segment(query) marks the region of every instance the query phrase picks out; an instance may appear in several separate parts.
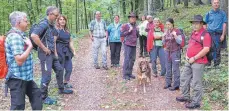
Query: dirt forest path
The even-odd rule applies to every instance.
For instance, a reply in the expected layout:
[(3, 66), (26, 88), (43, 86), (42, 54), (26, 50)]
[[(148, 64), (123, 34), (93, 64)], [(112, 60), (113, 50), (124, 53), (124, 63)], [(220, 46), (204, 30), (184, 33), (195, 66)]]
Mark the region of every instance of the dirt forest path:
[[(92, 57), (91, 49), (92, 51), (92, 43), (88, 36), (79, 40), (78, 51), (76, 56), (73, 61), (74, 66), (73, 71), (71, 78), (71, 82), (74, 88), (74, 95), (64, 95), (65, 110), (87, 110), (114, 109), (119, 110), (128, 109), (137, 110), (135, 109), (156, 110), (171, 110), (180, 109), (178, 110), (185, 109), (184, 104), (176, 102), (175, 97), (179, 95), (179, 91), (174, 91), (174, 92), (167, 90), (163, 89), (164, 83), (164, 77), (160, 77), (156, 78), (152, 77), (152, 85), (147, 87), (147, 93), (144, 94), (142, 89), (139, 89), (137, 93), (134, 92), (135, 85), (137, 80), (126, 81), (128, 82), (123, 81), (121, 72), (122, 68), (123, 60), (123, 48), (121, 54), (121, 62), (120, 60), (121, 68), (110, 68), (110, 54), (109, 47), (107, 47), (107, 52), (108, 56), (107, 57), (109, 70), (107, 71), (100, 69), (96, 70), (93, 66)], [(136, 74), (136, 66), (138, 58), (137, 56), (136, 60), (133, 74)], [(101, 64), (101, 56), (99, 60)]]

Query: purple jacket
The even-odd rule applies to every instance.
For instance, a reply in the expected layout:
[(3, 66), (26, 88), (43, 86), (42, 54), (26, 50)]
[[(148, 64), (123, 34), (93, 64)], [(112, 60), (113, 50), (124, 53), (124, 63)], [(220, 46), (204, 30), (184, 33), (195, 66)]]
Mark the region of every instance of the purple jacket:
[[(124, 24), (121, 29), (121, 37), (122, 37), (126, 38), (124, 40), (124, 44), (130, 46), (136, 46), (137, 44), (137, 39), (139, 35), (139, 30), (138, 32), (137, 25), (135, 24), (133, 25), (129, 23), (125, 24)], [(131, 32), (129, 32), (129, 29), (132, 25), (133, 29)]]

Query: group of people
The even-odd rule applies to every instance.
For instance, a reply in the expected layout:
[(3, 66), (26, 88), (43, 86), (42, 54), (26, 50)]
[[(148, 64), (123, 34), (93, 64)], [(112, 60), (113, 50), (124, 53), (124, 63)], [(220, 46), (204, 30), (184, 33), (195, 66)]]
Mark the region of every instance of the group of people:
[[(219, 8), (219, 0), (212, 0), (212, 8), (206, 15), (204, 20), (202, 15), (195, 15), (190, 22), (192, 25), (192, 31), (188, 41), (188, 44), (185, 55), (186, 60), (183, 71), (180, 75), (181, 54), (182, 44), (185, 44), (184, 37), (185, 35), (183, 31), (175, 27), (175, 23), (173, 18), (168, 18), (164, 26), (160, 19), (156, 17), (153, 18), (152, 15), (142, 16), (139, 25), (136, 21), (138, 17), (135, 13), (131, 12), (128, 18), (129, 22), (122, 24), (119, 21), (119, 17), (117, 14), (114, 18), (114, 23), (112, 23), (106, 28), (106, 24), (101, 18), (101, 13), (97, 10), (95, 17), (97, 18), (90, 23), (90, 36), (93, 41), (93, 49), (94, 65), (96, 69), (100, 68), (98, 64), (98, 51), (100, 45), (102, 49), (103, 68), (107, 70), (108, 69), (106, 59), (106, 39), (108, 39), (110, 43), (111, 59), (111, 67), (121, 66), (119, 65), (120, 58), (120, 53), (122, 45), (124, 45), (124, 60), (122, 74), (123, 72), (123, 79), (125, 80), (136, 79), (133, 73), (133, 68), (136, 57), (136, 51), (137, 41), (139, 37), (140, 48), (139, 57), (146, 57), (150, 56), (150, 61), (152, 65), (153, 74), (154, 78), (158, 76), (157, 61), (157, 57), (159, 57), (161, 67), (160, 76), (165, 76), (165, 84), (164, 88), (173, 91), (181, 89), (182, 96), (176, 98), (177, 101), (187, 103), (184, 107), (191, 109), (200, 107), (200, 103), (203, 93), (202, 82), (204, 66), (211, 64), (211, 60), (208, 60), (207, 55), (211, 49), (213, 52), (213, 56), (214, 66), (219, 66), (220, 62), (220, 53), (222, 41), (224, 41), (226, 34), (226, 29), (227, 17), (225, 12)], [(194, 90), (190, 98), (190, 88)]]
[[(56, 74), (56, 78), (59, 90), (59, 94), (73, 94), (72, 86), (69, 82), (72, 71), (72, 57), (76, 54), (71, 37), (70, 31), (67, 27), (67, 18), (64, 16), (59, 14), (59, 8), (52, 6), (48, 6), (46, 12), (47, 16), (38, 23), (31, 31), (30, 39), (26, 37), (25, 33), (29, 24), (27, 18), (27, 14), (23, 12), (17, 11), (12, 12), (9, 16), (10, 23), (12, 27), (8, 33), (5, 41), (6, 59), (8, 66), (8, 72), (6, 78), (6, 83), (10, 90), (11, 100), (11, 110), (25, 110), (25, 95), (27, 95), (31, 104), (33, 110), (42, 110), (43, 103), (48, 105), (57, 104), (56, 100), (49, 97), (48, 94), (48, 87), (51, 80), (52, 68)], [(40, 61), (42, 77), (41, 78), (40, 89), (33, 80), (33, 67), (32, 50), (35, 45), (37, 46), (38, 57)], [(33, 45), (31, 41), (33, 41)]]
[[(136, 22), (138, 16), (132, 11), (128, 17), (129, 23), (121, 24), (119, 15), (114, 15), (114, 22), (107, 27), (105, 21), (101, 17), (101, 12), (97, 11), (95, 13), (95, 18), (89, 25), (89, 34), (92, 41), (93, 62), (95, 69), (100, 69), (98, 58), (99, 49), (101, 48), (102, 56), (102, 68), (108, 71), (106, 45), (108, 40), (110, 45), (111, 57), (111, 67), (120, 67), (120, 53), (122, 44), (124, 48), (123, 79), (125, 80), (136, 79), (132, 72), (136, 56), (136, 49), (138, 37), (140, 44), (140, 50), (139, 57), (146, 57), (150, 56), (150, 61), (152, 65), (153, 76), (157, 77), (159, 72), (157, 68), (157, 57), (159, 57), (161, 67), (160, 76), (165, 76), (165, 84), (164, 89), (168, 88), (172, 91), (181, 89), (181, 96), (176, 98), (177, 101), (182, 102), (187, 102), (186, 107), (187, 108), (191, 109), (200, 107), (200, 103), (203, 92), (202, 85), (204, 66), (210, 63), (206, 56), (210, 49), (213, 42), (215, 45), (214, 64), (215, 66), (220, 64), (220, 52), (221, 42), (225, 39), (227, 18), (225, 12), (219, 9), (219, 0), (212, 0), (213, 9), (207, 13), (204, 21), (202, 15), (195, 15), (190, 22), (192, 25), (193, 30), (189, 39), (185, 56), (186, 58), (186, 62), (182, 73), (180, 76), (181, 47), (182, 41), (182, 32), (175, 27), (175, 23), (172, 18), (168, 18), (164, 26), (160, 19), (156, 17), (153, 18), (151, 15), (141, 17), (141, 21), (139, 25)], [(28, 96), (33, 110), (42, 110), (42, 103), (49, 104), (55, 104), (56, 101), (48, 96), (48, 87), (51, 80), (52, 68), (56, 74), (56, 78), (60, 95), (61, 94), (72, 94), (72, 85), (69, 83), (72, 70), (72, 57), (76, 54), (70, 32), (67, 26), (67, 18), (64, 16), (59, 14), (59, 9), (53, 6), (49, 6), (46, 11), (47, 17), (40, 21), (38, 25), (35, 27), (30, 36), (31, 40), (26, 37), (25, 33), (28, 25), (27, 14), (23, 12), (15, 11), (10, 14), (9, 18), (12, 28), (8, 33), (5, 42), (6, 54), (6, 58), (9, 70), (6, 79), (6, 83), (10, 89), (11, 101), (11, 110), (21, 110), (25, 109), (25, 95)], [(37, 51), (41, 66), (41, 71), (42, 75), (40, 87), (39, 89), (33, 79), (33, 61), (31, 52), (34, 46), (31, 41), (32, 40), (38, 47)], [(190, 98), (190, 86), (194, 90)]]

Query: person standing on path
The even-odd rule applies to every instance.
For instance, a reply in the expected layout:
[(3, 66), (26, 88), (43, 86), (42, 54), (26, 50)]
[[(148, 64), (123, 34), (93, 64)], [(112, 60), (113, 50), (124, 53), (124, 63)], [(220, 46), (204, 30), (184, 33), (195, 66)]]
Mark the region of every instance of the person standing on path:
[(123, 79), (127, 80), (134, 79), (135, 79), (135, 77), (132, 73), (134, 64), (136, 57), (136, 52), (137, 38), (139, 37), (139, 33), (137, 29), (136, 19), (138, 18), (132, 11), (128, 17), (129, 19), (129, 23), (124, 24), (122, 27), (121, 34), (121, 36), (123, 36), (125, 40), (124, 41), (124, 55), (123, 72)]
[[(215, 46), (213, 59), (214, 61), (214, 66), (218, 66), (220, 64), (221, 60), (221, 47), (222, 43), (224, 40), (225, 39), (227, 26), (226, 25), (228, 19), (227, 18), (226, 14), (223, 10), (219, 9), (220, 0), (211, 0), (212, 8), (214, 9), (212, 9), (208, 12), (207, 13), (205, 17), (205, 21), (207, 24), (207, 30), (210, 34), (213, 42)], [(211, 61), (207, 61), (210, 63), (208, 63), (209, 67), (211, 65)]]
[(107, 35), (107, 30), (105, 21), (101, 19), (101, 13), (100, 11), (96, 11), (95, 14), (95, 20), (92, 20), (89, 25), (89, 31), (90, 29), (89, 34), (91, 39), (93, 43), (93, 58), (94, 66), (96, 69), (100, 69), (100, 67), (98, 63), (98, 58), (99, 48), (101, 48), (102, 56), (102, 64), (103, 64), (102, 68), (106, 70), (108, 70), (107, 63), (107, 56), (106, 47), (107, 41), (106, 41), (108, 36)]
[(24, 110), (25, 108), (25, 96), (26, 94), (29, 98), (29, 102), (31, 103), (32, 110), (42, 110), (42, 105), (41, 92), (34, 81), (33, 80), (33, 63), (32, 54), (31, 52), (33, 48), (33, 46), (30, 40), (25, 35), (25, 30), (26, 32), (28, 26), (27, 15), (26, 13), (17, 11), (13, 11), (9, 16), (9, 18), (12, 28), (8, 33), (5, 42), (6, 59), (8, 66), (8, 72), (6, 78), (6, 83), (10, 89), (11, 101), (11, 106), (10, 110)]
[[(154, 18), (153, 22), (154, 24), (153, 36), (154, 40), (150, 41), (152, 43), (149, 43), (154, 45), (150, 52), (150, 55), (152, 60), (151, 64), (152, 63), (153, 76), (157, 77), (158, 73), (157, 68), (157, 57), (159, 57), (160, 61), (161, 69), (160, 76), (164, 76), (166, 72), (165, 61), (165, 54), (162, 42), (162, 38), (164, 34), (164, 25), (163, 27), (159, 26), (161, 25), (160, 19), (158, 18)], [(150, 40), (149, 38), (148, 40)]]
[[(177, 29), (175, 29), (174, 24), (174, 20), (172, 18), (168, 18), (166, 21), (166, 26), (167, 30), (165, 31), (165, 35), (163, 39), (163, 41), (165, 48), (164, 47), (165, 51), (166, 67), (166, 84), (164, 88), (165, 89), (169, 88), (169, 90), (174, 91), (174, 90), (178, 90), (180, 85), (180, 57), (181, 49), (180, 44), (182, 43), (182, 39), (181, 32)], [(173, 78), (173, 87), (171, 87), (172, 81), (172, 76)], [(172, 75), (173, 73), (173, 77)]]
[(67, 18), (65, 16), (61, 15), (57, 18), (56, 27), (56, 28), (59, 33), (57, 38), (55, 38), (56, 42), (56, 50), (58, 58), (61, 64), (65, 71), (64, 78), (64, 87), (67, 88), (72, 88), (72, 85), (69, 83), (71, 74), (72, 72), (72, 57), (76, 55), (75, 49), (73, 43), (73, 39), (72, 41), (71, 35), (67, 26)]
[(55, 28), (54, 24), (56, 20), (59, 15), (59, 11), (57, 7), (53, 6), (48, 6), (46, 12), (47, 17), (42, 20), (34, 30), (31, 35), (31, 37), (35, 44), (39, 47), (38, 50), (38, 57), (40, 61), (42, 75), (40, 88), (41, 88), (43, 103), (46, 104), (50, 105), (58, 103), (57, 102), (57, 101), (49, 97), (48, 96), (48, 86), (51, 80), (52, 69), (54, 69), (54, 70), (56, 74), (56, 78), (59, 90), (59, 94), (71, 94), (74, 92), (71, 90), (64, 89), (63, 78), (63, 68), (60, 63), (58, 59), (56, 51), (55, 46), (54, 36), (58, 36), (58, 33), (56, 29)]
[(139, 40), (140, 48), (140, 52), (139, 57), (145, 57), (149, 56), (147, 50), (146, 46), (147, 48), (147, 32), (145, 30), (147, 26), (148, 22), (146, 19), (146, 17), (144, 14), (141, 18), (141, 22), (139, 26), (138, 25), (139, 31), (139, 36), (140, 34)]
[(107, 30), (108, 34), (107, 33), (109, 40), (110, 44), (111, 58), (111, 67), (118, 67), (120, 66), (119, 61), (120, 63), (120, 57), (121, 47), (122, 45), (120, 37), (121, 33), (121, 25), (123, 25), (119, 23), (120, 20), (119, 15), (115, 15), (114, 19), (114, 23), (113, 23), (109, 25)]
[[(204, 67), (208, 62), (206, 55), (209, 51), (211, 46), (211, 38), (209, 34), (203, 27), (205, 23), (202, 16), (200, 15), (195, 15), (192, 21), (189, 21), (192, 23), (193, 31), (190, 38), (186, 54), (186, 62), (180, 79), (181, 85), (180, 84), (182, 96), (178, 97), (176, 97), (176, 100), (180, 102), (190, 102), (184, 106), (187, 108), (190, 109), (199, 108), (200, 106), (200, 102), (202, 98), (203, 92), (203, 88), (202, 83)], [(190, 93), (190, 86), (193, 90), (194, 91)], [(192, 93), (191, 97), (192, 96), (190, 100), (190, 95)]]

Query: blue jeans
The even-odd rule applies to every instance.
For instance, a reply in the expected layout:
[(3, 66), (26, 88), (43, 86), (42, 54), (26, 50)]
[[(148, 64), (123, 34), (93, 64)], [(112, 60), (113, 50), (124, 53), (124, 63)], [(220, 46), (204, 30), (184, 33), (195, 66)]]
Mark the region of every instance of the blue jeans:
[(124, 57), (123, 72), (123, 77), (129, 76), (132, 75), (133, 68), (136, 57), (136, 46), (129, 46), (124, 44)]
[(160, 73), (161, 76), (165, 75), (166, 71), (165, 62), (165, 54), (164, 50), (162, 46), (154, 46), (154, 47), (150, 52), (150, 56), (152, 60), (151, 59), (152, 63), (152, 69), (154, 74), (155, 74), (159, 73), (157, 72), (157, 68), (156, 66), (157, 64), (156, 65), (157, 58), (158, 56), (160, 60), (161, 70), (161, 75)]
[(172, 83), (172, 73), (173, 75), (173, 79), (174, 83), (173, 86), (175, 87), (179, 87), (180, 85), (180, 68), (179, 70), (180, 62), (180, 55), (181, 51), (179, 49), (178, 51), (168, 52), (170, 51), (165, 51), (166, 65), (166, 86), (171, 85)]
[(93, 52), (93, 55), (94, 65), (98, 65), (98, 58), (99, 48), (101, 48), (102, 56), (102, 60), (103, 66), (107, 66), (107, 60), (106, 45), (106, 38), (105, 37), (103, 38), (95, 38), (94, 36), (93, 46), (93, 50), (92, 48)]
[[(221, 61), (221, 43), (220, 38), (222, 34), (220, 33), (218, 33), (210, 32), (211, 37), (213, 42), (211, 42), (215, 44), (214, 50), (214, 54), (213, 58), (214, 62), (214, 65), (219, 65)], [(211, 63), (211, 61), (208, 62)]]

